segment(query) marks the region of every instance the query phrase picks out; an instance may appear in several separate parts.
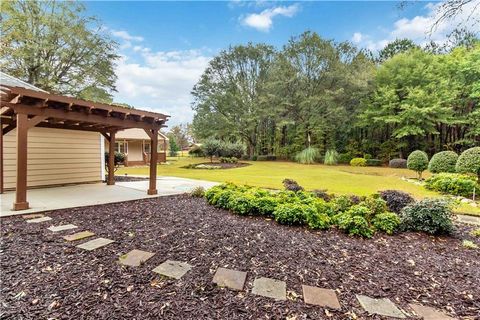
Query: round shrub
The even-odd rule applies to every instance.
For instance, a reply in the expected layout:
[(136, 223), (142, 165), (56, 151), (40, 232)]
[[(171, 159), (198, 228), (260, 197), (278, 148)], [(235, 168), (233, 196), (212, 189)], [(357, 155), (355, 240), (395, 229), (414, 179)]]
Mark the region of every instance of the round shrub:
[(378, 159), (367, 159), (366, 161), (366, 165), (369, 166), (382, 166), (382, 160)]
[(288, 225), (301, 225), (305, 224), (307, 215), (311, 215), (316, 213), (316, 209), (312, 206), (296, 203), (285, 203), (287, 204), (282, 204), (276, 207), (274, 214), (275, 219), (278, 223)]
[(396, 159), (391, 159), (389, 162), (389, 167), (392, 168), (407, 168), (407, 161), (406, 159), (394, 158)]
[(350, 235), (356, 235), (365, 237), (369, 238), (373, 236), (374, 232), (370, 227), (367, 221), (364, 217), (358, 215), (354, 216), (349, 215), (348, 213), (344, 213), (337, 219), (339, 228), (346, 232)]
[(201, 157), (205, 156), (205, 155), (201, 146), (195, 145), (194, 145), (188, 152), (190, 156), (195, 157)]
[(211, 204), (217, 207), (225, 209), (230, 209), (230, 205), (231, 201), (232, 200), (236, 197), (242, 195), (234, 190), (230, 189), (226, 189), (219, 192), (214, 196), (212, 202), (211, 200)]
[(367, 160), (364, 158), (354, 158), (350, 161), (350, 165), (353, 166), (358, 166), (363, 167), (367, 166)]
[(441, 193), (454, 195), (466, 197), (472, 197), (475, 189), (479, 191), (480, 187), (477, 183), (475, 177), (466, 175), (451, 173), (439, 173), (427, 179), (425, 185), (426, 189), (441, 192)]
[(428, 165), (428, 155), (423, 151), (419, 150), (415, 150), (408, 156), (407, 161), (407, 168), (413, 171), (417, 172), (418, 176), (421, 181), (422, 178), (422, 172), (427, 169)]
[(385, 190), (379, 192), (381, 198), (386, 201), (386, 204), (389, 211), (399, 214), (404, 207), (415, 201), (413, 197), (409, 194), (405, 192), (397, 190)]
[(285, 190), (294, 191), (292, 192), (302, 191), (305, 189), (297, 183), (295, 180), (289, 179), (284, 179), (282, 182), (284, 186)]
[(397, 230), (399, 226), (401, 221), (397, 214), (390, 212), (384, 212), (375, 216), (373, 220), (372, 219), (372, 223), (376, 230), (382, 231), (390, 235), (391, 235)]
[(325, 230), (330, 228), (331, 223), (331, 219), (327, 214), (321, 213), (314, 211), (310, 211), (310, 209), (307, 213), (306, 217), (306, 221), (309, 227), (313, 229), (320, 229)]
[(476, 174), (478, 182), (480, 183), (480, 147), (474, 147), (464, 151), (458, 158), (456, 165), (456, 171), (460, 173), (469, 173)]
[(229, 200), (228, 209), (240, 215), (252, 215), (256, 214), (255, 198), (252, 194), (246, 193), (235, 193), (234, 196), (230, 196)]
[(334, 208), (335, 212), (338, 213), (347, 211), (353, 204), (352, 200), (351, 199), (348, 195), (340, 195), (333, 200)]
[(331, 216), (335, 215), (335, 207), (334, 203), (330, 202), (327, 202), (321, 199), (319, 199), (315, 201), (314, 204), (319, 214), (325, 214), (329, 216)]
[(256, 209), (260, 215), (268, 216), (272, 216), (274, 211), (279, 204), (279, 202), (276, 197), (270, 196), (262, 196), (264, 197), (259, 197), (255, 199), (254, 205)]
[(349, 153), (340, 153), (337, 158), (338, 160), (338, 164), (349, 164), (350, 162), (354, 157)]
[(387, 211), (387, 206), (385, 201), (377, 195), (376, 197), (374, 196), (370, 196), (360, 203), (360, 205), (364, 206), (370, 210), (371, 214), (371, 215), (367, 216), (367, 218), (370, 218)]
[(372, 214), (371, 210), (367, 207), (362, 205), (355, 205), (351, 207), (346, 213), (353, 217), (354, 216), (360, 216), (366, 218), (364, 219), (368, 219)]
[(430, 161), (428, 166), (428, 170), (433, 173), (438, 173), (447, 172), (452, 173), (456, 171), (455, 167), (458, 157), (456, 153), (452, 151), (443, 151), (433, 155)]
[(453, 230), (453, 225), (452, 218), (453, 214), (449, 203), (442, 199), (427, 199), (429, 198), (408, 205), (402, 210), (401, 219), (401, 227), (405, 230), (426, 232), (433, 235), (442, 234), (450, 234)]

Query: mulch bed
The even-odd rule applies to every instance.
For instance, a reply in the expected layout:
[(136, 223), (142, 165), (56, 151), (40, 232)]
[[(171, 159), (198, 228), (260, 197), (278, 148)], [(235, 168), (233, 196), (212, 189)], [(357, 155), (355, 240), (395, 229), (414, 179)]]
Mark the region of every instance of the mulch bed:
[[(354, 319), (383, 319), (378, 316), (368, 316), (355, 299), (355, 294), (389, 298), (399, 307), (408, 311), (408, 303), (417, 302), (448, 311), (458, 317), (473, 319), (480, 315), (480, 250), (469, 250), (462, 247), (461, 240), (467, 238), (468, 227), (462, 226), (453, 237), (433, 237), (418, 233), (405, 233), (395, 236), (377, 235), (370, 240), (349, 237), (335, 230), (315, 232), (302, 228), (285, 227), (263, 218), (240, 217), (208, 205), (202, 200), (183, 195), (112, 204), (54, 211), (48, 213), (55, 225), (73, 223), (80, 228), (58, 234), (46, 230), (50, 223), (28, 224), (20, 217), (1, 218), (0, 268), (1, 286), (0, 297), (0, 319), (286, 319)], [(304, 304), (300, 296), (297, 300), (276, 301), (251, 294), (252, 282), (258, 275), (286, 281), (288, 290), (301, 295), (301, 284), (337, 289), (342, 310), (325, 312), (323, 308)], [(226, 267), (248, 272), (246, 291), (238, 292), (220, 288), (211, 283), (216, 267)], [(99, 236), (116, 240), (113, 244), (91, 252), (81, 250), (63, 240), (62, 235), (89, 229)], [(186, 261), (195, 267), (180, 280), (161, 278), (150, 270), (167, 259)], [(135, 268), (120, 266), (117, 258), (133, 248), (157, 253), (142, 266)]]
[[(215, 166), (220, 167), (222, 167), (215, 170), (239, 168), (251, 165), (248, 163), (241, 163), (243, 162), (231, 163), (209, 162), (205, 162), (203, 163), (196, 163), (195, 166), (202, 165)], [(210, 170), (212, 169), (201, 168), (197, 168), (190, 165), (191, 166), (186, 166), (182, 168), (191, 169), (206, 170)]]
[(141, 181), (145, 181), (150, 179), (147, 177), (136, 177), (125, 175), (115, 175), (115, 181), (118, 182), (128, 182)]

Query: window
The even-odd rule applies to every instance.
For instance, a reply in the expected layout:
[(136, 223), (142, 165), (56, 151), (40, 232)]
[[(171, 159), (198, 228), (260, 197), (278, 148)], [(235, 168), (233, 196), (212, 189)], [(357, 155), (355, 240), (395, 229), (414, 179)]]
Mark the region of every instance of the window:
[(151, 148), (150, 146), (150, 142), (144, 142), (144, 153), (150, 153)]
[(128, 142), (121, 141), (119, 142), (115, 142), (115, 151), (118, 152), (126, 154), (128, 153)]

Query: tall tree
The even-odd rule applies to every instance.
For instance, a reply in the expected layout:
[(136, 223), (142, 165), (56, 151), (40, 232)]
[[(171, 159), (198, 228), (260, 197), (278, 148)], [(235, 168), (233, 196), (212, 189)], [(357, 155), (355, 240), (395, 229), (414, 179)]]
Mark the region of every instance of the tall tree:
[(387, 44), (384, 48), (379, 51), (377, 60), (381, 63), (391, 58), (397, 54), (405, 52), (415, 48), (419, 48), (419, 46), (415, 44), (412, 40), (408, 39), (397, 39)]
[(114, 84), (116, 79), (114, 71), (114, 62), (118, 57), (116, 53), (117, 44), (109, 38), (97, 19), (93, 17), (86, 17), (83, 5), (77, 2), (49, 1), (2, 1), (1, 10), (0, 66), (4, 71), (10, 74), (48, 91), (104, 102), (112, 102), (110, 91), (115, 90)]
[(188, 147), (193, 139), (189, 136), (188, 125), (182, 124), (179, 125), (176, 125), (170, 128), (170, 130), (168, 134), (169, 138), (175, 140), (177, 146), (182, 150)]

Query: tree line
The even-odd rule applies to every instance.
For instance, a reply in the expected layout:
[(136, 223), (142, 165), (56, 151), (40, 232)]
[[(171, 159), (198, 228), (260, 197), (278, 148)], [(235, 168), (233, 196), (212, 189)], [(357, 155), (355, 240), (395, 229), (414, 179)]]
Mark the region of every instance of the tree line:
[(290, 39), (280, 50), (266, 44), (251, 44), (234, 46), (220, 52), (211, 62), (192, 91), (194, 99), (192, 106), (195, 112), (192, 128), (195, 137), (200, 140), (214, 138), (245, 143), (249, 155), (273, 155), (284, 158), (292, 158), (307, 147), (315, 147), (322, 153), (330, 149), (356, 156), (367, 154), (387, 160), (393, 157), (406, 157), (412, 150), (421, 149), (431, 154), (444, 150), (460, 151), (480, 143), (480, 41), (470, 34), (452, 35), (453, 42), (443, 48), (433, 43), (421, 48), (408, 39), (397, 40), (389, 44), (376, 55), (356, 47), (350, 43), (323, 39), (316, 32), (306, 32)]

